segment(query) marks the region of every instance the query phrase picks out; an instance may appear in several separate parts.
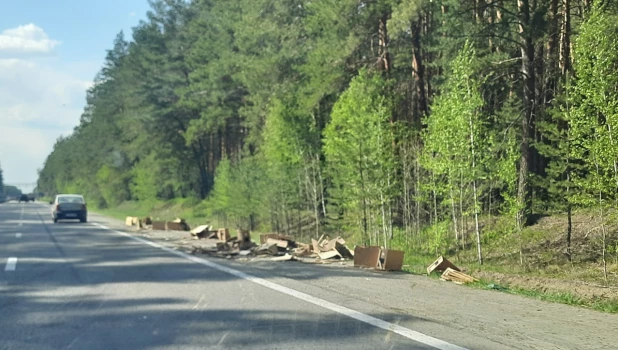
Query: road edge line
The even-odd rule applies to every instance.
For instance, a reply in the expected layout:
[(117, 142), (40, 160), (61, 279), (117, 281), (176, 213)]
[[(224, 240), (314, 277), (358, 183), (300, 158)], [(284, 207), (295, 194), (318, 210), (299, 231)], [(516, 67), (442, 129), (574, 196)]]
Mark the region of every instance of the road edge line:
[(469, 350), (464, 348), (430, 336), (377, 318), (313, 296), (266, 280), (192, 255), (165, 246), (140, 237), (137, 237), (126, 232), (116, 230), (98, 223), (90, 223), (93, 225), (118, 234), (155, 248), (163, 250), (167, 252), (199, 264), (227, 273), (265, 287), (270, 289), (307, 302), (371, 325), (397, 334), (414, 341), (442, 350)]

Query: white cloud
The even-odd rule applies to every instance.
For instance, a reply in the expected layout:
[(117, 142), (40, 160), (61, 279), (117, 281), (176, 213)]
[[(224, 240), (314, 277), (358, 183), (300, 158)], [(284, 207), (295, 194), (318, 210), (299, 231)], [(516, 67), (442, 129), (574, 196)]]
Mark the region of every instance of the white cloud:
[(62, 70), (30, 61), (14, 59), (0, 59), (0, 161), (7, 182), (35, 182), (37, 177), (36, 169), (41, 168), (46, 157), (51, 151), (58, 136), (69, 134), (78, 123), (85, 103), (86, 90), (91, 86), (92, 82), (81, 80)]
[(4, 57), (22, 57), (25, 55), (44, 55), (52, 53), (54, 49), (61, 42), (50, 39), (43, 29), (31, 23), (14, 28), (5, 30), (0, 33), (0, 55)]

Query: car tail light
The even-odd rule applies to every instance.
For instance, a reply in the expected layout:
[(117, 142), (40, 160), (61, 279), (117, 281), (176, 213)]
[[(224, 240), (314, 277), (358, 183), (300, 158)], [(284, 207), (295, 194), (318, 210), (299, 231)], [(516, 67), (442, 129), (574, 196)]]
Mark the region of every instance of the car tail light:
[(56, 206), (56, 211), (60, 211), (60, 206), (58, 203)]
[(84, 212), (87, 208), (86, 204), (82, 204), (82, 210), (84, 210)]

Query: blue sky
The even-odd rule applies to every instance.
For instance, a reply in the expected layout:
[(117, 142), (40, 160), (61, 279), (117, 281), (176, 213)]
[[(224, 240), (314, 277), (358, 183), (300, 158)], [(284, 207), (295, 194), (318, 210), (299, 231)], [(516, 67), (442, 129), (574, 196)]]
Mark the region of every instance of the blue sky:
[(102, 65), (106, 52), (110, 48), (117, 33), (122, 29), (128, 39), (131, 35), (131, 28), (138, 24), (140, 19), (144, 19), (149, 7), (148, 0), (4, 0), (0, 14), (0, 159), (6, 183), (31, 183), (37, 180), (37, 169), (41, 168), (55, 141), (60, 135), (67, 135), (78, 122), (85, 103), (85, 92)]

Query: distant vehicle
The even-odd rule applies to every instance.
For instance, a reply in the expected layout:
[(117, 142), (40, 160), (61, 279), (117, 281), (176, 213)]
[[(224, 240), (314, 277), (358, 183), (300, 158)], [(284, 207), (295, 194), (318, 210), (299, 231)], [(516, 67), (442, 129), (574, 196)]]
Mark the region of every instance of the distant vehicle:
[(77, 219), (83, 223), (87, 222), (87, 206), (84, 198), (82, 195), (74, 194), (58, 194), (52, 204), (52, 220), (56, 223), (62, 219)]
[(30, 200), (26, 194), (21, 194), (23, 195), (20, 195), (19, 199), (19, 203), (24, 202), (29, 202), (29, 200)]

